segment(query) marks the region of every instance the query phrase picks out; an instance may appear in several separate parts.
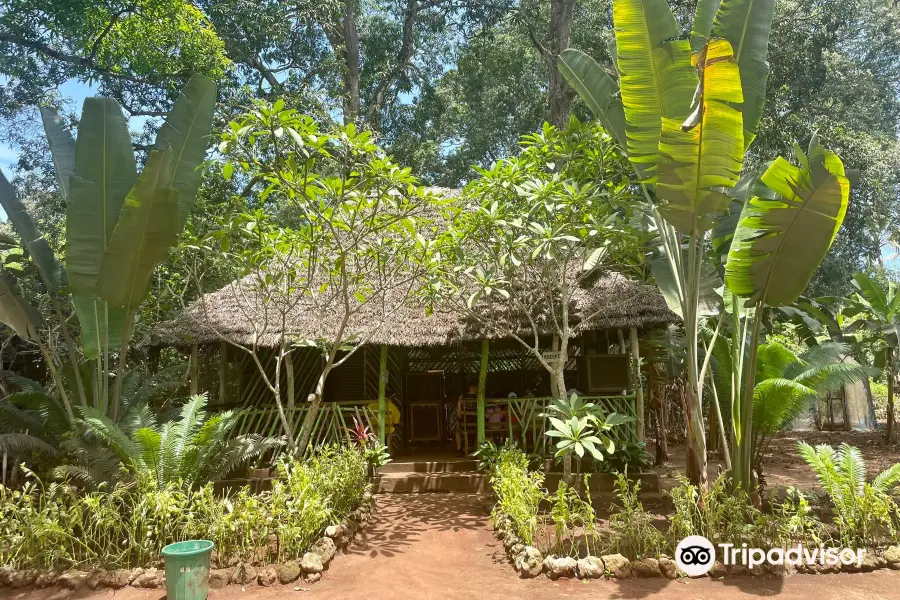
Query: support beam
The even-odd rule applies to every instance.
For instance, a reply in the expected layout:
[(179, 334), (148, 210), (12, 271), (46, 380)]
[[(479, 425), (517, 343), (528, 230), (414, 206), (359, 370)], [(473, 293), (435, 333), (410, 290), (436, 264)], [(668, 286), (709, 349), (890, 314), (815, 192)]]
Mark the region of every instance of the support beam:
[(387, 367), (388, 349), (388, 345), (382, 345), (380, 353), (378, 396), (378, 422), (379, 440), (382, 445), (386, 445), (386, 401), (385, 394), (389, 375)]
[(225, 404), (226, 386), (227, 356), (228, 344), (223, 341), (220, 345), (219, 383), (219, 392), (217, 400), (218, 404)]
[(477, 401), (477, 442), (479, 447), (485, 440), (485, 402), (486, 380), (488, 370), (489, 358), (489, 339), (482, 339), (481, 359), (476, 401)]
[(635, 409), (637, 421), (636, 426), (636, 430), (638, 441), (645, 441), (645, 416), (643, 386), (640, 374), (640, 357), (637, 330), (636, 326), (630, 329), (630, 336), (633, 364), (633, 385), (635, 393)]
[(191, 395), (195, 395), (199, 393), (199, 347), (197, 343), (191, 345), (190, 366), (190, 391)]

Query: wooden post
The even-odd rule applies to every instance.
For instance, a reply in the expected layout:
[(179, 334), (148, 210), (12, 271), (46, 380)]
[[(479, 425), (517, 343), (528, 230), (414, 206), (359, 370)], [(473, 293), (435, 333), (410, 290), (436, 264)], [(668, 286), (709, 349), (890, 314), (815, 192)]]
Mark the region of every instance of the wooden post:
[(227, 356), (227, 350), (228, 344), (225, 342), (221, 342), (220, 349), (219, 380), (219, 387), (218, 404), (225, 404), (226, 384)]
[(190, 391), (191, 395), (195, 395), (199, 393), (199, 347), (197, 343), (191, 345), (190, 364)]
[(889, 446), (893, 443), (894, 413), (894, 385), (893, 348), (888, 346), (886, 350), (886, 359), (888, 376), (887, 379), (887, 406), (886, 441)]
[(482, 345), (481, 360), (477, 392), (477, 442), (479, 446), (485, 441), (485, 397), (486, 381), (489, 359), (489, 339), (482, 339)]
[(621, 354), (626, 354), (628, 353), (622, 329), (617, 329), (617, 334), (619, 346), (619, 350)]
[(386, 444), (386, 401), (385, 397), (388, 374), (387, 366), (388, 350), (388, 345), (382, 345), (380, 355), (379, 377), (378, 396), (378, 420), (379, 440), (382, 445)]
[(644, 401), (643, 388), (640, 373), (640, 358), (637, 331), (636, 327), (630, 328), (630, 334), (633, 363), (633, 385), (635, 393), (635, 408), (637, 421), (636, 426), (638, 441), (645, 441), (645, 430)]

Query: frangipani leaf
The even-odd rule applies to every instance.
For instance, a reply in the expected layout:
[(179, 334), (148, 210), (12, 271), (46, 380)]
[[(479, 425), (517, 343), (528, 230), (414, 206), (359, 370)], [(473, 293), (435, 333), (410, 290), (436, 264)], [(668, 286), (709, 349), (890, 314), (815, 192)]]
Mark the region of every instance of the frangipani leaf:
[(726, 266), (725, 284), (736, 295), (746, 298), (748, 306), (761, 301), (771, 306), (780, 306), (792, 304), (806, 289), (813, 274), (830, 247), (845, 216), (849, 195), (849, 182), (844, 175), (843, 165), (837, 155), (820, 147), (814, 142), (808, 158), (800, 152), (800, 160), (809, 167), (799, 168), (779, 157), (762, 176), (762, 182), (781, 197), (775, 201), (756, 197), (745, 205), (731, 248)]
[(70, 285), (75, 293), (89, 298), (94, 295), (103, 254), (115, 228), (123, 202), (137, 179), (135, 161), (127, 124), (118, 103), (113, 98), (85, 98), (75, 151), (75, 172), (69, 182), (69, 194), (66, 216), (66, 264)]
[(171, 176), (171, 150), (151, 152), (141, 176), (132, 191), (128, 194), (117, 225), (103, 256), (101, 269), (97, 282), (97, 295), (113, 306), (133, 310), (137, 308), (148, 289), (153, 270), (157, 264), (166, 258), (170, 249), (175, 245), (180, 228), (177, 191), (167, 186)]
[(678, 40), (682, 32), (665, 0), (615, 0), (613, 11), (617, 48), (617, 67), (620, 74), (620, 87), (625, 116), (628, 156), (640, 174), (652, 176), (661, 157), (659, 144), (663, 118), (683, 119), (687, 116), (697, 81), (696, 70), (690, 65), (690, 48), (688, 40)]
[(624, 111), (618, 85), (607, 72), (593, 58), (576, 49), (567, 49), (560, 54), (557, 61), (559, 71), (582, 99), (596, 119), (600, 121), (604, 128), (619, 144), (622, 148), (626, 148), (625, 121)]
[(686, 120), (668, 117), (663, 118), (659, 149), (664, 161), (660, 164), (657, 182), (657, 195), (666, 202), (660, 209), (662, 216), (677, 229), (686, 234), (705, 231), (714, 227), (714, 217), (727, 209), (731, 200), (722, 191), (734, 186), (739, 179), (744, 151), (741, 112), (736, 107), (743, 99), (738, 69), (731, 46), (725, 39), (714, 39), (697, 56), (697, 66), (700, 76), (693, 114)]

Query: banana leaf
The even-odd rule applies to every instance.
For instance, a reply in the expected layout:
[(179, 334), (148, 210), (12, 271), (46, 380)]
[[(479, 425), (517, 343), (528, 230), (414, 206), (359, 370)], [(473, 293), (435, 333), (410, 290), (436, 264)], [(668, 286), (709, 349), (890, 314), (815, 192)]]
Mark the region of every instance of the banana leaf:
[(23, 203), (18, 198), (12, 186), (0, 169), (0, 203), (27, 250), (39, 272), (43, 281), (50, 291), (55, 290), (64, 285), (64, 274), (62, 266), (51, 249), (47, 240), (37, 228)]
[(201, 180), (202, 172), (197, 168), (205, 158), (216, 102), (216, 86), (212, 81), (201, 75), (194, 75), (183, 90), (157, 136), (155, 146), (157, 150), (171, 149), (173, 156), (172, 176), (167, 186), (176, 189), (178, 193), (180, 230), (184, 225), (191, 211)]
[(696, 57), (700, 78), (697, 89), (694, 111), (686, 120), (663, 118), (659, 148), (664, 160), (660, 163), (657, 181), (657, 195), (666, 202), (659, 212), (674, 227), (687, 235), (714, 227), (716, 216), (728, 208), (730, 200), (723, 190), (733, 187), (739, 179), (744, 151), (741, 113), (736, 107), (742, 100), (740, 76), (731, 46), (726, 40), (716, 39), (709, 43)]
[(125, 308), (130, 311), (138, 307), (149, 286), (153, 270), (157, 264), (166, 258), (170, 249), (176, 244), (180, 225), (178, 210), (178, 192), (167, 185), (171, 178), (172, 154), (170, 150), (153, 150), (138, 181), (126, 200), (117, 225), (104, 254), (97, 284), (97, 294), (112, 306)]
[(730, 250), (726, 268), (725, 282), (729, 289), (739, 297), (747, 298), (748, 307), (762, 301), (771, 306), (791, 305), (805, 291), (814, 272), (829, 249), (844, 219), (849, 199), (849, 182), (844, 174), (843, 164), (836, 154), (822, 148), (814, 137), (811, 143), (808, 158), (798, 147), (795, 151), (802, 167), (797, 167), (780, 157), (772, 163), (760, 180), (780, 197), (774, 200), (757, 197), (746, 203)]
[(34, 341), (39, 341), (38, 329), (41, 324), (41, 317), (37, 310), (18, 293), (15, 280), (9, 272), (0, 267), (0, 321), (10, 327), (23, 339)]
[(711, 36), (723, 38), (731, 42), (739, 68), (744, 99), (742, 107), (744, 130), (744, 143), (745, 149), (751, 144), (756, 135), (762, 115), (766, 96), (766, 88), (769, 68), (766, 60), (775, 7), (775, 0), (722, 0), (716, 15)]
[(64, 201), (68, 202), (70, 178), (74, 175), (75, 167), (75, 141), (70, 132), (66, 129), (62, 120), (53, 108), (41, 108), (40, 112), (46, 137), (49, 145), (59, 187)]
[(127, 124), (118, 103), (111, 98), (86, 98), (77, 137), (75, 156), (75, 171), (69, 182), (69, 198), (66, 216), (66, 264), (70, 283), (74, 293), (88, 297), (94, 296), (103, 255), (118, 220), (123, 202), (137, 179), (135, 160)]
[(682, 33), (665, 0), (615, 0), (613, 11), (617, 49), (617, 67), (620, 74), (620, 87), (625, 116), (628, 156), (640, 173), (651, 176), (661, 158), (659, 144), (663, 119), (684, 119), (689, 111), (694, 91), (697, 85), (697, 74), (690, 61), (691, 49), (688, 41), (677, 39)]
[(624, 111), (618, 85), (606, 71), (593, 58), (576, 49), (567, 49), (560, 54), (557, 62), (559, 71), (582, 99), (596, 119), (600, 121), (604, 128), (619, 144), (621, 148), (626, 149), (625, 120)]
[(127, 312), (121, 308), (111, 307), (104, 301), (98, 298), (73, 295), (73, 302), (81, 329), (81, 344), (85, 357), (90, 360), (98, 359), (107, 342), (110, 350), (117, 350), (121, 348), (123, 327)]

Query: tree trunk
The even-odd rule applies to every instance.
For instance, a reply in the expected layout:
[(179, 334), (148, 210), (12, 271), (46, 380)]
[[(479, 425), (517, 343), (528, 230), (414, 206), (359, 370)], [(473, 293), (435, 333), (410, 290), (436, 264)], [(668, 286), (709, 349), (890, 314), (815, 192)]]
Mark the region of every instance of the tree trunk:
[(327, 367), (322, 373), (318, 379), (314, 393), (309, 395), (310, 406), (303, 423), (301, 436), (297, 448), (301, 456), (305, 453), (308, 445), (309, 445), (313, 427), (324, 396), (324, 386), (329, 370)]
[(360, 56), (359, 37), (356, 20), (355, 9), (355, 0), (345, 0), (344, 23), (344, 36), (346, 69), (344, 75), (345, 95), (344, 106), (344, 125), (357, 122), (360, 109)]
[(567, 126), (571, 110), (574, 94), (571, 87), (559, 71), (556, 65), (557, 58), (561, 52), (569, 47), (571, 43), (571, 32), (575, 0), (551, 0), (549, 57), (547, 56), (549, 76), (548, 97), (548, 103), (546, 113), (546, 121), (562, 129)]
[(893, 348), (889, 347), (886, 350), (888, 375), (887, 396), (887, 408), (886, 443), (890, 446), (893, 442), (894, 408), (894, 382)]

